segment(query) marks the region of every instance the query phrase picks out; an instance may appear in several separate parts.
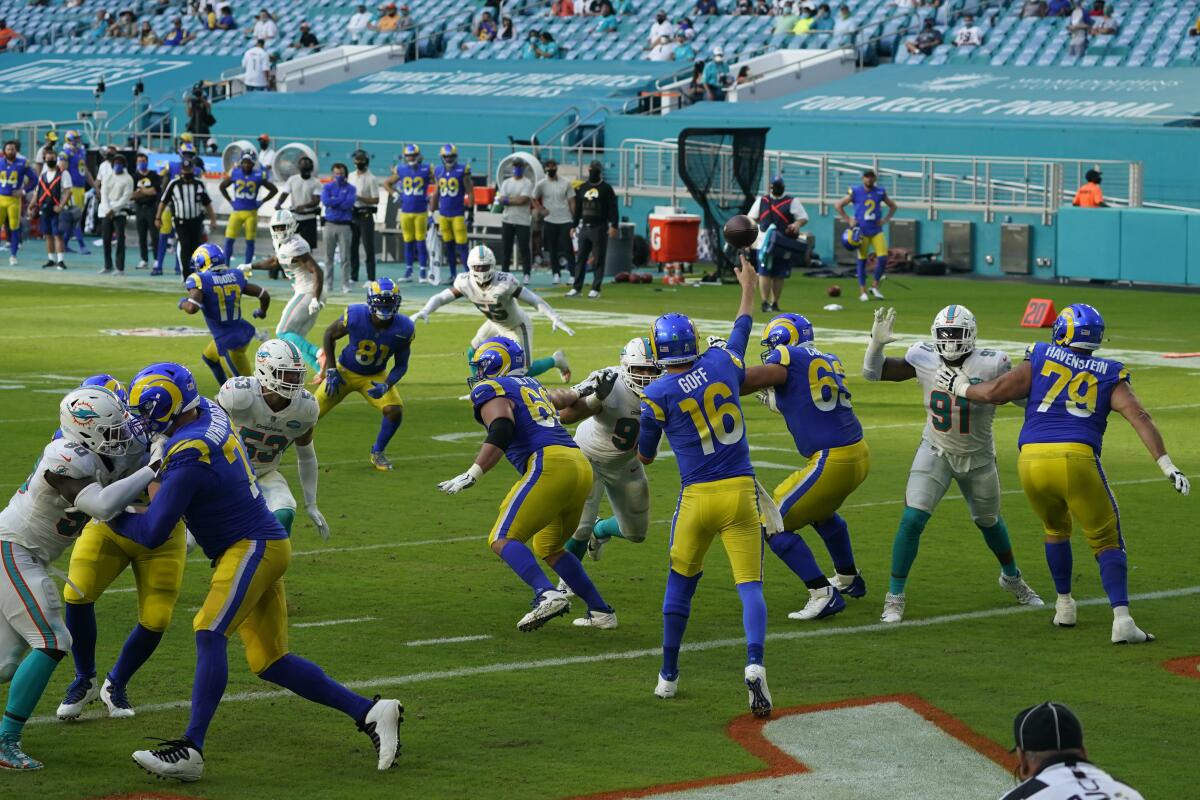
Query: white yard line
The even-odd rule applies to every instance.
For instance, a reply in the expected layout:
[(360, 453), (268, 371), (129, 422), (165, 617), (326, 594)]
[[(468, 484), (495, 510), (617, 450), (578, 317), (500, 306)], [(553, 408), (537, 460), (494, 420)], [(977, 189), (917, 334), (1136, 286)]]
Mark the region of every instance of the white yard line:
[(409, 647), (415, 647), (477, 641), (487, 640), (493, 638), (492, 635), (484, 634), (478, 635), (471, 635), (431, 639), (417, 640), (406, 642), (405, 645)]
[(375, 621), (379, 618), (371, 616), (360, 617), (300, 623), (294, 623), (289, 627), (296, 628), (314, 628), (350, 624), (364, 622)]

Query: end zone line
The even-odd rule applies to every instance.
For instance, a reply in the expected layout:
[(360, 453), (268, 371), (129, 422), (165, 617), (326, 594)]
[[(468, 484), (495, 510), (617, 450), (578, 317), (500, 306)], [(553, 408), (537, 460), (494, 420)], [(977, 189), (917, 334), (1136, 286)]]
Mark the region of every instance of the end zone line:
[[(372, 679), (349, 681), (343, 684), (353, 690), (392, 687), (497, 673), (646, 658), (661, 656), (661, 647), (515, 662), (502, 662), (448, 670), (430, 671)], [(1036, 610), (1047, 614), (1047, 607), (1008, 605), (998, 608), (943, 615), (906, 621), (896, 624), (875, 623), (853, 626), (821, 627), (767, 634), (767, 640), (773, 642), (921, 628), (974, 620), (1028, 613)], [(1200, 585), (1131, 595), (1129, 600), (1136, 602), (1170, 599), (1200, 594)], [(235, 692), (224, 696), (221, 703), (251, 702), (291, 696), (291, 692), (284, 690)], [(684, 643), (681, 649), (686, 652), (698, 652), (746, 645), (743, 637)], [(140, 705), (136, 709), (139, 714), (190, 708), (190, 700), (173, 701)], [(1108, 605), (1107, 597), (1094, 597), (1077, 601), (1079, 607)], [(39, 724), (58, 721), (53, 715), (31, 717), (28, 724)], [(93, 711), (83, 713), (82, 719), (100, 718), (108, 715)]]

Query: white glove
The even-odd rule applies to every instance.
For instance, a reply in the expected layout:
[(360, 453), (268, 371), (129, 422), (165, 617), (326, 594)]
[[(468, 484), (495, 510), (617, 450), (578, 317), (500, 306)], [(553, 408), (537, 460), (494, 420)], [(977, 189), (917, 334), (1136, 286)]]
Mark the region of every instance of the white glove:
[(252, 275), (252, 263), (242, 263), (237, 266), (236, 269), (241, 272), (245, 274), (248, 279)]
[(780, 413), (776, 403), (775, 387), (768, 387), (761, 390), (756, 393), (756, 398), (771, 411), (775, 413)]
[(1169, 456), (1165, 455), (1156, 461), (1166, 477), (1172, 484), (1174, 489), (1182, 495), (1187, 496), (1190, 492), (1190, 481), (1172, 462)]
[(316, 505), (312, 504), (305, 507), (306, 512), (317, 530), (318, 535), (322, 541), (328, 541), (330, 534), (330, 530), (327, 522), (322, 514)]
[(483, 471), (477, 464), (472, 464), (470, 468), (465, 472), (449, 480), (438, 483), (438, 488), (442, 491), (452, 495), (460, 492), (472, 486), (482, 477)]
[(727, 345), (727, 339), (723, 337), (711, 335), (707, 337), (707, 348), (714, 348), (725, 349)]
[(960, 369), (943, 365), (939, 370), (936, 376), (935, 381), (936, 387), (955, 396), (966, 398), (966, 391), (971, 385), (969, 377)]
[(896, 337), (893, 333), (893, 327), (896, 315), (895, 308), (876, 308), (871, 331), (871, 338), (873, 343), (882, 348), (886, 344), (896, 341)]
[(311, 315), (316, 315), (323, 309), (325, 304), (318, 298), (314, 297), (308, 305), (308, 313)]
[(185, 544), (186, 554), (190, 554), (194, 551), (198, 544), (194, 536), (190, 530), (185, 527)]
[(561, 331), (565, 333), (569, 336), (574, 336), (575, 334), (574, 330), (565, 324), (558, 315), (555, 315), (550, 318), (552, 325), (552, 332)]
[(151, 437), (148, 453), (149, 455), (149, 465), (158, 462), (161, 470), (161, 464), (164, 459), (166, 445), (169, 441), (169, 437), (158, 435)]
[(429, 323), (429, 313), (424, 309), (422, 309), (412, 316), (414, 322), (419, 320), (427, 324)]

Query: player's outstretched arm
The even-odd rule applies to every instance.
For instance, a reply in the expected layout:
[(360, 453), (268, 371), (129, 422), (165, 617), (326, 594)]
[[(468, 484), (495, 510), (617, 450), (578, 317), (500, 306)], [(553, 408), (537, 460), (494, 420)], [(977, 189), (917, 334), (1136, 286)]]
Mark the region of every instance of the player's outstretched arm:
[(318, 462), (313, 441), (313, 429), (310, 429), (295, 440), (295, 448), (297, 456), (297, 466), (306, 512), (317, 530), (318, 536), (325, 542), (331, 534), (328, 524), (317, 505)]
[(520, 287), (515, 295), (518, 300), (534, 307), (552, 322), (552, 331), (561, 330), (570, 336), (574, 336), (574, 331), (564, 323), (556, 311), (542, 298), (527, 287)]
[(243, 291), (248, 296), (259, 298), (260, 307), (253, 312), (254, 317), (261, 319), (265, 318), (267, 312), (270, 304), (270, 299), (269, 292), (263, 287), (254, 283), (247, 283)]
[(189, 287), (187, 296), (181, 298), (178, 304), (179, 308), (188, 314), (193, 315), (202, 310), (203, 292), (199, 287)]
[(251, 270), (268, 270), (276, 267), (280, 264), (276, 256), (272, 255), (261, 260), (250, 264)]
[(512, 441), (515, 430), (515, 418), (510, 400), (500, 397), (494, 397), (479, 407), (479, 418), (487, 430), (487, 437), (473, 463), (466, 472), (438, 484), (440, 490), (449, 494), (456, 494), (472, 486), (502, 459), (505, 451)]
[(886, 345), (895, 341), (897, 337), (893, 334), (893, 327), (896, 315), (893, 308), (877, 308), (870, 333), (871, 339), (865, 352), (862, 373), (867, 381), (901, 381), (916, 378), (915, 368), (904, 359), (885, 357), (883, 352)]
[(46, 471), (44, 475), (45, 480), (66, 500), (81, 511), (101, 521), (107, 521), (121, 513), (127, 505), (136, 500), (156, 476), (159, 465), (157, 461), (151, 466), (145, 466), (128, 476), (105, 486), (89, 478), (73, 478)]
[(572, 424), (596, 415), (603, 407), (604, 400), (610, 395), (620, 375), (614, 368), (593, 371), (585, 380), (568, 389), (560, 389), (548, 390), (552, 403), (559, 412), (560, 421), (565, 424)]
[(963, 371), (943, 366), (936, 378), (938, 387), (952, 394), (972, 401), (997, 405), (1028, 397), (1031, 388), (1032, 370), (1030, 363), (1025, 361), (1014, 369), (994, 379), (975, 385), (970, 384), (969, 379)]
[(117, 533), (146, 547), (152, 549), (164, 544), (194, 497), (215, 490), (208, 470), (184, 463), (165, 471), (162, 482), (143, 514), (122, 513), (113, 518), (109, 524)]
[(414, 321), (418, 320), (428, 323), (428, 317), (439, 308), (457, 299), (463, 295), (454, 288), (450, 287), (432, 296), (427, 302), (413, 317)]
[(1123, 416), (1135, 430), (1147, 450), (1176, 490), (1186, 496), (1190, 491), (1190, 481), (1173, 463), (1167, 453), (1164, 441), (1160, 432), (1149, 413), (1144, 407), (1127, 382), (1121, 381), (1113, 391), (1110, 399), (1111, 407)]

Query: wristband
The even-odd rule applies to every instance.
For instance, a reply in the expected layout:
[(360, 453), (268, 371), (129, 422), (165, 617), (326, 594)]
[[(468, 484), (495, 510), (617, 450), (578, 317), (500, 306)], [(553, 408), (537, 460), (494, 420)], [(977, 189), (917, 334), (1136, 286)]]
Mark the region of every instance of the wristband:
[(592, 411), (597, 411), (603, 406), (603, 402), (594, 392), (588, 395), (584, 398), (584, 402), (588, 409)]
[(474, 462), (466, 472), (476, 481), (480, 480), (484, 473), (483, 469), (477, 464)]
[(1165, 454), (1162, 457), (1158, 458), (1156, 462), (1165, 476), (1169, 478), (1172, 477), (1173, 473), (1178, 472), (1169, 455)]

